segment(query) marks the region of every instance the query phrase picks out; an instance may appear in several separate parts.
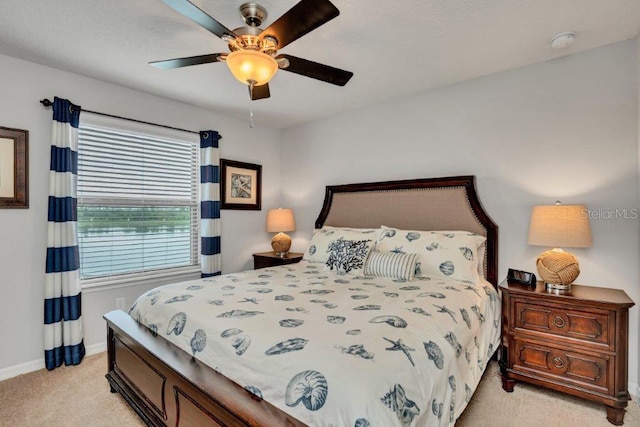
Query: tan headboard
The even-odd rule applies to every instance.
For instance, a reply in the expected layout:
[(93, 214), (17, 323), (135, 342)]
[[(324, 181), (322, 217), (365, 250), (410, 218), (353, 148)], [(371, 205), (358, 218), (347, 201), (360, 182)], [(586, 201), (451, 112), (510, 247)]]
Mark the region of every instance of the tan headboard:
[(497, 287), (497, 226), (485, 212), (477, 196), (474, 176), (452, 177), (327, 186), (322, 210), (314, 226), (319, 229), (324, 225), (360, 228), (376, 228), (382, 225), (409, 230), (461, 230), (473, 232), (487, 237), (484, 265), (485, 278)]

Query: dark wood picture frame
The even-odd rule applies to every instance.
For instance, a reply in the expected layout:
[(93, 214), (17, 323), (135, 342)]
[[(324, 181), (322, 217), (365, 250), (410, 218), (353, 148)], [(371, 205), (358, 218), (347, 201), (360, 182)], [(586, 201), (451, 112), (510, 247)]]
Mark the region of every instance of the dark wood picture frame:
[[(28, 200), (29, 193), (28, 188), (28, 131), (24, 130), (2, 127), (0, 127), (0, 208), (21, 208), (25, 209), (29, 207)], [(3, 187), (3, 180), (5, 183)]]
[(220, 164), (221, 168), (220, 172), (221, 202), (221, 209), (240, 210), (261, 210), (262, 165), (242, 162), (224, 159), (220, 159)]

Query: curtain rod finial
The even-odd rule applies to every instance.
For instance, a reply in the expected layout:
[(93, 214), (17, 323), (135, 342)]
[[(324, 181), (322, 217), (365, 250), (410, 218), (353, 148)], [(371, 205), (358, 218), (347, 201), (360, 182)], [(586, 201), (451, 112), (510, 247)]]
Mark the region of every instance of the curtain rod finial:
[(53, 104), (50, 100), (45, 98), (45, 99), (40, 100), (40, 103), (44, 105), (42, 106), (48, 107), (53, 105)]

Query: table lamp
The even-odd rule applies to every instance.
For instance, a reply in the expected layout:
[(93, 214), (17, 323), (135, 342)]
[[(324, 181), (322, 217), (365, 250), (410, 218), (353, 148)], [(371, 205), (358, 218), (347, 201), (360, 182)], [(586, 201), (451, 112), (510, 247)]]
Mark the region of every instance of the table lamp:
[(587, 208), (583, 205), (562, 205), (559, 201), (552, 205), (535, 206), (532, 211), (528, 239), (528, 243), (532, 245), (549, 247), (554, 248), (544, 252), (538, 256), (536, 263), (538, 274), (546, 284), (547, 289), (562, 290), (570, 289), (571, 284), (578, 276), (580, 272), (578, 261), (573, 254), (564, 251), (559, 247), (580, 248), (591, 247), (592, 239)]
[(288, 232), (295, 231), (295, 222), (294, 215), (291, 209), (277, 208), (279, 209), (268, 209), (266, 221), (266, 231), (278, 233), (272, 238), (271, 245), (276, 255), (282, 258), (285, 257), (291, 246), (291, 238), (283, 232)]

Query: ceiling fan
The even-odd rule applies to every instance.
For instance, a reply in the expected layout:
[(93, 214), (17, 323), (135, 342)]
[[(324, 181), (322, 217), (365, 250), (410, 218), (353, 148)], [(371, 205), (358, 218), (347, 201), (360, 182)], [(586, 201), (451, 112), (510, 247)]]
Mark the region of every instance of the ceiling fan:
[(243, 3), (239, 9), (246, 26), (230, 30), (188, 0), (161, 0), (167, 5), (228, 43), (230, 53), (217, 53), (159, 61), (149, 62), (153, 66), (164, 69), (169, 69), (216, 62), (226, 62), (235, 78), (249, 86), (249, 93), (252, 101), (270, 97), (268, 82), (279, 69), (291, 72), (343, 87), (354, 73), (286, 54), (277, 54), (278, 50), (310, 32), (339, 15), (339, 10), (328, 0), (302, 0), (294, 6), (264, 30), (258, 28), (267, 16), (266, 9), (255, 3)]

